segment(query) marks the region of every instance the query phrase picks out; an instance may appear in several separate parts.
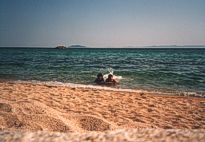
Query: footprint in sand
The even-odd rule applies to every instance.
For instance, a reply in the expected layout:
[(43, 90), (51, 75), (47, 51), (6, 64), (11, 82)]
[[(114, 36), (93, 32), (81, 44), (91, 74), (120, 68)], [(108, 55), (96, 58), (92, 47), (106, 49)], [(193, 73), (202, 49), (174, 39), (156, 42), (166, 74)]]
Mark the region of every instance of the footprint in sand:
[(21, 127), (22, 126), (22, 122), (18, 119), (16, 115), (6, 113), (3, 113), (2, 112), (1, 117), (3, 123), (1, 123), (1, 127), (4, 128), (2, 127), (7, 128), (12, 128), (17, 129)]
[(40, 114), (45, 114), (45, 110), (39, 106), (32, 103), (32, 102), (20, 101), (22, 102), (18, 102), (18, 105), (16, 109), (18, 108), (18, 110), (22, 113), (27, 115)]
[(11, 105), (4, 103), (0, 103), (0, 111), (9, 112), (13, 111), (12, 110), (12, 109)]
[(103, 119), (92, 116), (78, 116), (77, 115), (76, 120), (79, 126), (80, 127), (85, 130), (90, 131), (102, 131), (114, 129), (114, 128), (117, 127), (112, 124), (108, 122), (105, 121), (107, 120), (103, 120)]
[(46, 115), (22, 115), (20, 116), (6, 113), (2, 113), (1, 117), (0, 118), (1, 122), (0, 123), (0, 128), (4, 129), (5, 128), (6, 128), (14, 130), (20, 129), (23, 130), (28, 130), (32, 131), (33, 130), (37, 131), (42, 130), (54, 131), (65, 132), (70, 132), (70, 127), (65, 124), (64, 122), (59, 119), (54, 118)]
[(36, 129), (44, 130), (55, 131), (66, 132), (70, 132), (70, 127), (65, 124), (64, 122), (59, 119), (55, 118), (45, 115), (25, 115), (24, 117), (23, 115), (23, 120), (21, 121), (24, 121), (25, 127), (25, 128), (30, 129), (35, 128), (36, 125), (38, 125), (38, 128)]

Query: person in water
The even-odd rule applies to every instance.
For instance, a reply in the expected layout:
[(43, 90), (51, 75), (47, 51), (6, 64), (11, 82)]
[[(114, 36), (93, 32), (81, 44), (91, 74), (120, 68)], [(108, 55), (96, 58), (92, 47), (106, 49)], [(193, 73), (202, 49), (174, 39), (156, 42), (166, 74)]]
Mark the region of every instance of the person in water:
[(109, 74), (107, 79), (106, 79), (105, 83), (109, 85), (114, 85), (118, 82), (113, 78), (113, 75), (111, 74)]
[(103, 79), (103, 74), (102, 73), (98, 73), (96, 80), (95, 78), (95, 83), (100, 85), (105, 84), (104, 77)]

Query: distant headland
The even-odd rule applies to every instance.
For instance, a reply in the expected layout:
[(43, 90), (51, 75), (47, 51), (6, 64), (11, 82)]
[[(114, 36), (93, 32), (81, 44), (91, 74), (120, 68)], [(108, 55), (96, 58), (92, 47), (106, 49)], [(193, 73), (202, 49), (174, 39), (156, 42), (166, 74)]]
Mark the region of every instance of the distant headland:
[(67, 48), (88, 48), (86, 46), (82, 45), (72, 45)]
[(56, 49), (60, 49), (73, 48), (88, 48), (86, 46), (80, 45), (72, 45), (67, 47), (63, 45), (60, 45), (55, 47)]

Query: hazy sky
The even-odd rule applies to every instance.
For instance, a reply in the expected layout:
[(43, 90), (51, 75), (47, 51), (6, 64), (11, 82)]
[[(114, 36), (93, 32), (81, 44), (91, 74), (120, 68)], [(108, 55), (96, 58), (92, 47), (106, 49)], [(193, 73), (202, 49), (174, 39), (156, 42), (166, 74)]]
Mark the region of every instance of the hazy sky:
[(115, 47), (149, 45), (172, 44), (182, 45), (185, 44), (205, 44), (205, 0), (0, 0), (0, 46), (54, 46), (62, 44), (67, 46), (71, 44), (80, 44), (95, 47)]

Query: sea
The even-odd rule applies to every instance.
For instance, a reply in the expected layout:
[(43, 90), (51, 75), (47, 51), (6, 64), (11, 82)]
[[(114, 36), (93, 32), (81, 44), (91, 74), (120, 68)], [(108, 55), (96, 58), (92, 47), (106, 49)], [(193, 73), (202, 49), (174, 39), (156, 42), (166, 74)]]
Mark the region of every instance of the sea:
[(42, 82), (48, 82), (66, 84), (66, 83), (78, 85), (82, 85), (97, 86), (94, 82), (96, 75), (100, 72), (107, 75), (112, 70), (114, 75), (118, 77), (119, 81), (119, 85), (114, 86), (110, 88), (121, 89), (142, 90), (156, 92), (162, 92), (179, 95), (188, 95), (205, 97), (205, 48), (198, 48), (194, 47), (184, 48), (120, 48), (69, 48), (65, 49), (45, 48), (22, 48), (18, 47), (14, 48), (8, 48), (0, 47), (0, 80), (15, 81)]

